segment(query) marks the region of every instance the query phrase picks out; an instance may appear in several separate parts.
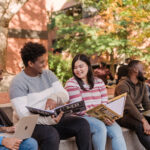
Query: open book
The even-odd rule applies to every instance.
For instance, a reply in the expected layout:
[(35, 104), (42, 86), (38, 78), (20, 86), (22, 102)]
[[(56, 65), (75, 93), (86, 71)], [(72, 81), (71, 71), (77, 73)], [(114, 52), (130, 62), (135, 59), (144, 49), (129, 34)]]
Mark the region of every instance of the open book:
[(77, 102), (71, 103), (60, 106), (57, 107), (51, 110), (45, 110), (32, 107), (26, 106), (26, 107), (31, 113), (38, 114), (42, 116), (53, 116), (51, 115), (57, 116), (62, 110), (64, 113), (64, 115), (68, 115), (68, 114), (80, 112), (84, 110), (86, 110), (85, 102), (83, 101), (79, 101)]
[(111, 120), (116, 120), (122, 117), (123, 117), (124, 108), (125, 104), (126, 98), (127, 93), (123, 93), (125, 94), (122, 94), (110, 100), (109, 101), (107, 105), (101, 104), (87, 111), (86, 113), (91, 116), (97, 118), (101, 120), (105, 120), (103, 119), (107, 118)]
[(146, 110), (148, 111), (143, 111), (142, 114), (147, 117), (150, 117), (150, 110)]

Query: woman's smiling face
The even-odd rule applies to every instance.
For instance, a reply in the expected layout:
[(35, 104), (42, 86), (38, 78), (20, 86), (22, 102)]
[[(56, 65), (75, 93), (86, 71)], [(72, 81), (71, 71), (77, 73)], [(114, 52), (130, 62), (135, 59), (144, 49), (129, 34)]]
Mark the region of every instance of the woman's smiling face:
[(84, 62), (80, 60), (78, 60), (75, 62), (74, 69), (73, 70), (75, 75), (79, 78), (82, 79), (87, 78), (88, 69), (88, 65)]

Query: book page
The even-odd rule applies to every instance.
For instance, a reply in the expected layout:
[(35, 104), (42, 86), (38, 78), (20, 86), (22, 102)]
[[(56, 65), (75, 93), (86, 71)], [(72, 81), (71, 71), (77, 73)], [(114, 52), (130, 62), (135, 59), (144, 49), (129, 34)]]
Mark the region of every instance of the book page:
[(118, 99), (107, 104), (106, 106), (118, 114), (122, 116), (123, 114), (125, 102), (125, 97), (122, 97)]
[(84, 101), (79, 101), (75, 102), (63, 105), (55, 108), (56, 113), (58, 114), (62, 111), (65, 113), (63, 114), (68, 114), (80, 112), (86, 110), (85, 103)]
[(150, 117), (150, 110), (149, 110), (142, 112), (143, 115), (147, 117)]
[(102, 104), (99, 105), (87, 111), (87, 114), (91, 116), (99, 119), (103, 121), (106, 117), (107, 118), (111, 120), (115, 120), (119, 119), (119, 116), (116, 114), (118, 113), (116, 113), (110, 109), (106, 106)]
[(120, 95), (116, 97), (115, 97), (109, 101), (110, 102), (106, 105), (100, 104), (98, 106), (94, 107), (91, 109), (85, 112), (89, 115), (99, 119), (103, 121), (106, 117), (107, 118), (111, 120), (116, 120), (122, 117), (123, 115), (124, 109), (126, 98), (126, 93)]

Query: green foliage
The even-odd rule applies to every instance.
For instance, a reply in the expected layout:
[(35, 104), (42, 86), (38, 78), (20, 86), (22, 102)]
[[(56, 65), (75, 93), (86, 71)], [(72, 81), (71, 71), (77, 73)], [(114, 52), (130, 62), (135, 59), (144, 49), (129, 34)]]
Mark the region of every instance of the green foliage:
[[(113, 53), (113, 49), (116, 48), (120, 49), (119, 50), (118, 53), (124, 53), (128, 54), (129, 50), (128, 52), (129, 47), (131, 50), (131, 45), (129, 45), (127, 40), (126, 38), (127, 34), (126, 30), (122, 29), (119, 30), (115, 33), (98, 34), (102, 31), (98, 28), (94, 26), (92, 27), (91, 27), (80, 22), (75, 22), (73, 21), (73, 17), (65, 15), (66, 14), (59, 14), (59, 15), (55, 17), (55, 21), (59, 30), (57, 30), (57, 37), (58, 37), (57, 41), (53, 46), (54, 49), (61, 48), (63, 47), (64, 50), (68, 49), (72, 54), (73, 56), (77, 54), (78, 53), (83, 53), (89, 55), (95, 54), (96, 53), (99, 55), (106, 51), (110, 54)], [(122, 23), (124, 27), (124, 25), (126, 23)]]
[(84, 3), (85, 7), (93, 7), (100, 11), (101, 10), (105, 9), (106, 8), (106, 4), (109, 4), (103, 0), (78, 0), (83, 3)]
[(140, 6), (138, 7), (144, 6), (148, 4), (149, 4), (149, 0), (77, 0), (82, 3), (83, 3), (87, 6), (90, 6), (95, 7), (99, 9), (99, 8), (103, 9), (103, 10), (107, 8), (113, 3), (116, 1), (117, 2), (119, 6)]
[(60, 55), (55, 55), (50, 52), (49, 55), (48, 63), (50, 70), (52, 70), (58, 78), (63, 84), (64, 85), (69, 78), (72, 77), (71, 62), (72, 61), (62, 59), (62, 56)]
[(143, 49), (141, 48), (146, 39), (150, 38), (150, 16), (149, 18), (150, 10), (150, 0), (77, 0), (83, 3), (84, 8), (93, 7), (95, 8), (100, 12), (96, 14), (99, 15), (104, 24), (102, 28), (95, 25), (88, 25), (83, 23), (83, 21), (76, 21), (75, 17), (69, 15), (63, 12), (58, 14), (52, 15), (52, 18), (50, 20), (52, 28), (50, 29), (57, 29), (56, 33), (57, 37), (57, 41), (53, 46), (54, 49), (59, 48), (63, 48), (63, 50), (68, 50), (73, 56), (78, 53), (84, 53), (88, 55), (96, 54), (100, 55), (106, 53), (110, 55), (110, 56), (114, 55), (114, 51), (117, 51), (118, 55), (122, 54), (126, 54), (126, 56), (138, 57), (139, 59), (149, 61), (150, 63), (150, 55), (148, 47), (146, 47)]

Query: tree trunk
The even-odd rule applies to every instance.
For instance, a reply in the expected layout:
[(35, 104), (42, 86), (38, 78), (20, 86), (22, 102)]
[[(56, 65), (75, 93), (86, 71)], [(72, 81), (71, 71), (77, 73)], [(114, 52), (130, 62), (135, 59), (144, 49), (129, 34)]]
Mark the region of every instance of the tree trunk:
[(113, 51), (110, 55), (110, 70), (113, 76), (115, 75), (115, 69), (114, 71), (115, 67), (114, 64), (115, 66), (114, 58), (114, 54)]
[(7, 43), (8, 31), (9, 23), (12, 18), (19, 10), (28, 0), (4, 0), (0, 2), (0, 66), (5, 72), (6, 70), (6, 53)]
[(8, 27), (6, 27), (0, 26), (0, 66), (5, 72), (6, 70), (6, 55), (7, 41), (8, 31)]

